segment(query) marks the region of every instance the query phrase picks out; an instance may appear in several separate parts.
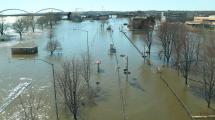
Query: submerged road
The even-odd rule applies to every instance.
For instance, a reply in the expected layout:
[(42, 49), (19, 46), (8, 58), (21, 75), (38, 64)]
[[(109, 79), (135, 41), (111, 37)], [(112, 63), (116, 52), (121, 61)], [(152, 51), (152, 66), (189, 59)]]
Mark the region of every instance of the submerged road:
[[(122, 96), (121, 98), (121, 102), (124, 103), (123, 102), (127, 104), (128, 102), (129, 104), (129, 100), (126, 100), (124, 95), (122, 91), (123, 91), (122, 84), (121, 86), (122, 82), (120, 78), (120, 71), (119, 71), (120, 69), (119, 62), (117, 54), (118, 53), (114, 54), (115, 55), (116, 63), (116, 68), (118, 68), (117, 71), (119, 80), (117, 81), (119, 81), (120, 95)], [(178, 106), (176, 107), (180, 109), (184, 111), (181, 111), (184, 115), (181, 120), (185, 120), (192, 119), (192, 117), (190, 117), (190, 114), (186, 114), (186, 110), (182, 109), (185, 107), (177, 101), (178, 100), (173, 98), (171, 102), (176, 103), (178, 104), (173, 104)], [(126, 33), (122, 31), (120, 31), (128, 40), (132, 45), (134, 49), (135, 48), (142, 57), (143, 55), (143, 54), (139, 48), (132, 41)], [(122, 114), (127, 117), (123, 117), (126, 119), (132, 118), (128, 116), (125, 115), (127, 114), (129, 115), (131, 110), (129, 110), (125, 109), (125, 104), (123, 104), (122, 105), (122, 112), (127, 112)], [(168, 90), (170, 89), (167, 89), (165, 85), (161, 83), (159, 87), (163, 86), (162, 87), (162, 89), (165, 89), (165, 91), (168, 91), (166, 95), (164, 96), (169, 97), (171, 97), (169, 98), (175, 97), (171, 95), (171, 91)], [(114, 40), (112, 34), (111, 35), (111, 41), (116, 48), (117, 48), (114, 43)], [(160, 106), (158, 105), (156, 109), (158, 109), (162, 107), (162, 105)], [(157, 92), (156, 94), (158, 94), (163, 91), (155, 91)], [(141, 91), (142, 89), (143, 91), (145, 90), (141, 87)], [(154, 95), (151, 96), (156, 97), (156, 95), (154, 94)], [(157, 79), (159, 79), (159, 77), (154, 78)], [(170, 108), (172, 107), (168, 108), (170, 110), (173, 108)], [(145, 77), (141, 78), (144, 79), (145, 79)], [(149, 109), (154, 109), (155, 108), (151, 108)], [(169, 118), (173, 118), (171, 117), (169, 116)], [(155, 74), (157, 73), (152, 73)], [(185, 118), (187, 119), (183, 119), (184, 118)], [(155, 76), (157, 76), (156, 74)], [(138, 85), (140, 86), (142, 85)], [(150, 102), (149, 100), (148, 102)], [(168, 102), (167, 100), (166, 102)], [(147, 104), (146, 102), (145, 104)], [(148, 110), (150, 111), (152, 110)], [(167, 115), (168, 117), (168, 114)]]
[[(123, 93), (123, 88), (121, 83), (120, 70), (119, 62), (118, 58), (118, 54), (116, 53), (114, 53), (115, 58), (116, 62), (116, 70), (118, 79), (118, 83), (120, 96), (121, 106), (122, 116), (123, 120), (126, 120), (126, 108), (125, 107), (126, 101), (125, 97)], [(115, 46), (114, 41), (112, 34), (110, 34), (111, 41), (113, 45), (114, 46)]]

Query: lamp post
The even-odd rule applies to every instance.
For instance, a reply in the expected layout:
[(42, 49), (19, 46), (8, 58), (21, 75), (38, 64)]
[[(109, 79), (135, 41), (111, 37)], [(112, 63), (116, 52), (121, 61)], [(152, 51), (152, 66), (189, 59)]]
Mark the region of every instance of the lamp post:
[(78, 31), (86, 32), (87, 36), (87, 49), (88, 59), (89, 61), (89, 44), (88, 35), (88, 31), (83, 29), (72, 29), (75, 30), (80, 30)]
[[(54, 94), (55, 104), (56, 118), (58, 120), (59, 120), (58, 110), (57, 101), (56, 89), (56, 85), (55, 74), (54, 64), (42, 59), (32, 59), (35, 60), (41, 61), (45, 63), (46, 63), (52, 67), (53, 83), (54, 85)], [(18, 60), (25, 60), (25, 58), (21, 58)]]
[(49, 62), (42, 59), (35, 59), (33, 60), (38, 60), (48, 64), (51, 65), (52, 69), (53, 80), (54, 88), (54, 93), (55, 105), (56, 115), (56, 119), (59, 120), (58, 110), (57, 101), (56, 89), (56, 85), (55, 74), (54, 64)]
[(87, 37), (87, 72), (88, 70), (87, 75), (89, 78), (90, 74), (90, 65), (89, 67), (90, 61), (90, 57), (89, 53), (90, 55), (89, 50), (89, 44), (88, 35), (88, 31), (83, 29), (72, 29), (74, 30), (78, 30), (86, 33)]

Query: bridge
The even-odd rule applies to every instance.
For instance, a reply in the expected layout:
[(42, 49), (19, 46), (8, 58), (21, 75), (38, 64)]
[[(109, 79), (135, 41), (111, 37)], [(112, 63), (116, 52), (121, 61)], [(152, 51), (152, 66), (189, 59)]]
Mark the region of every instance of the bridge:
[[(10, 17), (27, 16), (45, 16), (51, 11), (52, 14), (60, 15), (62, 16), (66, 16), (69, 21), (70, 19), (71, 21), (72, 17), (76, 16), (77, 18), (77, 11), (75, 12), (66, 12), (63, 10), (55, 8), (46, 8), (39, 10), (35, 12), (29, 12), (25, 10), (21, 9), (16, 9), (17, 8), (13, 9), (5, 9), (0, 11), (0, 17), (5, 17), (12, 16)], [(87, 18), (98, 19), (100, 19), (100, 17), (109, 16), (115, 16), (115, 15), (119, 17), (131, 17), (135, 16), (133, 12), (131, 13), (132, 12), (127, 12), (111, 11), (86, 11), (84, 12), (78, 12), (78, 16), (83, 16)], [(8, 11), (17, 11), (20, 13), (10, 14), (2, 14)], [(45, 12), (46, 11), (48, 12)]]
[[(0, 17), (6, 17), (11, 16), (11, 17), (15, 16), (13, 17), (24, 16), (44, 16), (48, 13), (46, 12), (47, 13), (42, 13), (42, 12), (50, 10), (52, 11), (51, 13), (60, 15), (65, 16), (69, 16), (67, 15), (71, 12), (66, 12), (60, 9), (54, 8), (47, 8), (39, 10), (35, 12), (30, 12), (22, 9), (18, 9), (14, 8), (12, 9), (5, 9), (0, 11)], [(4, 14), (2, 13), (7, 12), (10, 11), (17, 11), (22, 13), (8, 14)], [(53, 12), (53, 11), (57, 11), (58, 12)]]
[[(78, 13), (76, 12), (67, 12), (63, 10), (55, 8), (46, 8), (39, 10), (35, 12), (30, 12), (26, 10), (13, 8), (14, 9), (8, 9), (0, 10), (0, 17), (15, 16), (13, 17), (22, 16), (45, 16), (47, 12), (45, 13), (42, 12), (46, 11), (51, 10), (53, 14), (59, 14), (63, 16), (68, 16), (74, 13)], [(105, 15), (125, 15), (129, 13), (124, 12), (108, 11), (88, 11), (86, 12), (79, 12), (79, 14), (85, 16), (92, 15), (96, 16)], [(9, 11), (17, 11), (22, 13), (8, 14), (2, 14)], [(54, 11), (56, 12), (53, 12)]]

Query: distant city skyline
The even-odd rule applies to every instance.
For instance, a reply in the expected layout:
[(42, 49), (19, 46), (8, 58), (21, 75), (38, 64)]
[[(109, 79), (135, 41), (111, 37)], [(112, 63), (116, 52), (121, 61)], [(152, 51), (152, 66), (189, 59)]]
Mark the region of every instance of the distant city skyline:
[(34, 12), (41, 9), (46, 8), (57, 8), (66, 11), (127, 11), (148, 10), (215, 10), (215, 0), (163, 0), (6, 0), (2, 0), (0, 6), (0, 10), (11, 8), (15, 8), (22, 9), (26, 10), (30, 12)]

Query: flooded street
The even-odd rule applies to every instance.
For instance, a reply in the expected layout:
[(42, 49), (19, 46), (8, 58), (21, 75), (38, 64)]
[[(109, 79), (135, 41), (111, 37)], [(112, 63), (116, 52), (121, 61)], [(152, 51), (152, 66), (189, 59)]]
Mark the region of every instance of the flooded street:
[[(92, 74), (90, 84), (96, 91), (95, 105), (86, 105), (82, 107), (79, 116), (81, 120), (123, 120), (123, 116), (125, 116), (126, 120), (189, 120), (191, 119), (182, 105), (170, 90), (160, 78), (160, 74), (157, 73), (157, 67), (162, 65), (162, 61), (158, 58), (158, 52), (161, 48), (160, 44), (155, 36), (152, 46), (151, 60), (152, 64), (151, 66), (147, 65), (143, 58), (131, 43), (120, 31), (121, 30), (125, 31), (127, 35), (131, 38), (133, 43), (142, 51), (144, 51), (144, 35), (133, 33), (127, 30), (127, 27), (122, 24), (128, 23), (128, 19), (119, 19), (113, 18), (108, 21), (108, 24), (112, 26), (113, 32), (106, 30), (107, 24), (103, 27), (101, 25), (103, 21), (85, 21), (81, 23), (76, 23), (68, 21), (62, 21), (53, 29), (56, 35), (56, 39), (60, 42), (63, 49), (62, 54), (55, 53), (52, 57), (45, 49), (48, 39), (46, 30), (30, 34), (21, 42), (32, 41), (38, 45), (38, 55), (34, 56), (12, 56), (11, 51), (11, 46), (17, 43), (17, 41), (9, 41), (9, 43), (0, 43), (0, 120), (15, 120), (18, 111), (20, 110), (15, 108), (20, 102), (19, 97), (18, 96), (26, 92), (32, 91), (36, 92), (38, 96), (41, 96), (46, 113), (41, 114), (47, 118), (45, 119), (52, 120), (56, 119), (55, 118), (53, 80), (51, 66), (41, 61), (33, 60), (34, 59), (42, 59), (55, 64), (56, 71), (60, 64), (65, 59), (69, 59), (75, 56), (78, 57), (87, 50), (87, 33), (73, 28), (87, 30), (89, 33), (89, 48), (92, 61)], [(177, 75), (177, 72), (169, 69), (163, 68), (162, 76), (176, 92), (176, 93), (190, 109), (193, 115), (198, 115), (207, 113), (214, 114), (212, 110), (207, 109), (206, 102), (202, 99), (192, 93), (189, 88), (186, 88), (184, 84), (183, 78)], [(62, 102), (61, 95), (57, 92), (57, 99), (59, 106), (59, 112), (60, 120), (71, 120), (72, 116)], [(125, 59), (119, 56), (123, 54), (128, 56), (128, 68), (131, 73), (128, 77), (128, 82), (123, 71), (126, 62)], [(110, 55), (108, 51), (111, 43), (114, 43), (116, 50), (116, 55)], [(101, 60), (101, 72), (97, 74), (96, 60)], [(101, 84), (96, 85), (97, 81)], [(119, 67), (119, 75), (117, 70)]]

